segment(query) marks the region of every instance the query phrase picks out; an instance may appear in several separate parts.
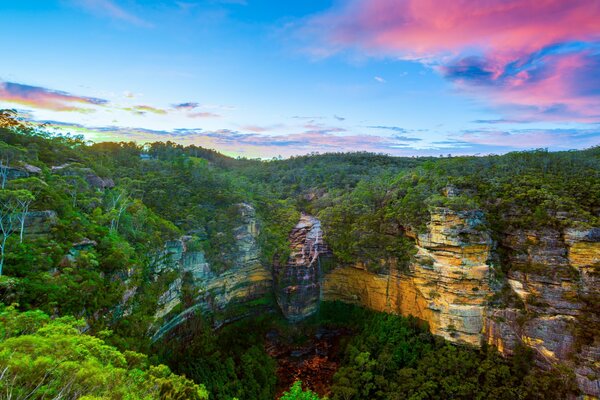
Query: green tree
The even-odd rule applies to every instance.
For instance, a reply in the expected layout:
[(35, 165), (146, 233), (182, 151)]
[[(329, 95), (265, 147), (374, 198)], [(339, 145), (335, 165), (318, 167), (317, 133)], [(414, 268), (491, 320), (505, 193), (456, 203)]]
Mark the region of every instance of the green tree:
[(290, 387), (289, 391), (284, 392), (280, 399), (281, 400), (320, 400), (317, 394), (309, 390), (303, 390), (302, 386), (302, 382), (298, 380)]

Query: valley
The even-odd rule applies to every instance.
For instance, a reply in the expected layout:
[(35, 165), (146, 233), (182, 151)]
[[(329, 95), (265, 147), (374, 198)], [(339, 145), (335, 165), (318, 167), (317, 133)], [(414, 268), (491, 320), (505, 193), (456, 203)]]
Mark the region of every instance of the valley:
[[(50, 379), (34, 368), (12, 372), (17, 392), (37, 391), (27, 382), (48, 381), (47, 393), (74, 390), (62, 380), (67, 376), (86, 390), (99, 390), (94, 377), (115, 377), (115, 385), (138, 381), (137, 392), (162, 391), (161, 398), (224, 399), (289, 399), (287, 392), (298, 379), (311, 398), (347, 399), (480, 398), (500, 399), (577, 398), (591, 399), (600, 397), (599, 287), (600, 265), (600, 155), (598, 147), (573, 152), (530, 151), (483, 157), (401, 158), (368, 153), (336, 153), (267, 161), (228, 157), (200, 147), (157, 142), (142, 147), (134, 143), (86, 143), (79, 137), (53, 135), (14, 118), (0, 130), (3, 155), (11, 161), (3, 166), (3, 254), (0, 281), (0, 333), (0, 366), (11, 372), (30, 359), (49, 363), (62, 372)], [(27, 347), (16, 343), (44, 340), (68, 332), (65, 350), (81, 341), (100, 348), (82, 353), (66, 371), (46, 345)], [(103, 352), (110, 352), (112, 370), (102, 370)], [(84, 373), (94, 365), (93, 377)]]

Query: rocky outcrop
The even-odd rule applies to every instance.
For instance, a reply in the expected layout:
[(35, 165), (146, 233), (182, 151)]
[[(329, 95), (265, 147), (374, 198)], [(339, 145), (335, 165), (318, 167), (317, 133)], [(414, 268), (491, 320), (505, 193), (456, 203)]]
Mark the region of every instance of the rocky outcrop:
[(39, 175), (42, 170), (38, 167), (28, 164), (25, 164), (12, 167), (8, 167), (6, 172), (6, 176), (8, 180), (27, 178), (33, 175)]
[(52, 173), (64, 176), (78, 176), (84, 179), (90, 187), (98, 189), (106, 189), (113, 188), (115, 185), (114, 181), (110, 178), (101, 178), (90, 168), (79, 166), (75, 164), (68, 163), (61, 165), (51, 167)]
[(27, 237), (32, 238), (42, 237), (51, 233), (52, 229), (58, 222), (58, 217), (56, 212), (52, 210), (46, 210), (42, 211), (31, 211), (26, 213), (24, 224), (24, 231)]
[(511, 354), (517, 345), (523, 344), (535, 349), (536, 361), (544, 367), (560, 363), (570, 366), (575, 372), (578, 385), (587, 396), (600, 397), (600, 360), (599, 356), (600, 340), (597, 332), (591, 334), (591, 341), (581, 337), (581, 332), (597, 330), (600, 325), (598, 311), (585, 301), (599, 296), (598, 274), (600, 263), (600, 228), (588, 229), (567, 229), (563, 231), (554, 229), (532, 230), (514, 230), (503, 233), (501, 245), (506, 255), (505, 263), (510, 265), (507, 280), (510, 289), (521, 301), (523, 308), (490, 308), (487, 312), (484, 333), (488, 342), (495, 345), (505, 354)]
[(445, 208), (437, 208), (432, 211), (426, 233), (413, 235), (417, 249), (417, 254), (408, 271), (399, 271), (393, 260), (387, 261), (387, 274), (376, 274), (368, 271), (361, 265), (335, 269), (325, 277), (322, 294), (324, 300), (339, 300), (365, 306), (375, 310), (415, 316), (428, 322), (433, 333), (441, 335), (450, 340), (479, 345), (482, 335), (486, 299), (490, 292), (488, 281), (489, 267), (486, 263), (490, 255), (492, 241), (485, 227), (482, 214), (476, 211), (464, 212), (455, 212)]
[[(157, 257), (155, 271), (159, 274), (174, 272), (175, 277), (159, 298), (155, 316), (156, 322), (152, 329), (153, 340), (157, 340), (172, 329), (199, 312), (209, 312), (213, 318), (215, 326), (250, 315), (263, 312), (271, 305), (268, 299), (272, 292), (272, 277), (270, 271), (260, 263), (260, 249), (257, 241), (259, 230), (254, 207), (244, 203), (237, 205), (240, 223), (233, 231), (236, 241), (236, 251), (231, 255), (232, 267), (224, 272), (214, 271), (206, 260), (202, 250), (191, 250), (187, 248), (188, 237), (167, 243), (163, 252)], [(183, 298), (187, 295), (188, 299)]]
[(323, 257), (328, 257), (330, 252), (323, 239), (320, 221), (314, 217), (303, 213), (300, 220), (289, 235), (290, 247), (290, 255), (285, 265), (275, 264), (273, 272), (275, 291), (277, 302), (284, 316), (289, 320), (293, 322), (299, 321), (313, 314), (317, 311), (320, 298), (321, 265)]
[(408, 271), (399, 271), (393, 260), (385, 260), (385, 273), (372, 273), (362, 264), (337, 268), (325, 276), (322, 287), (322, 299), (344, 301), (380, 311), (415, 316), (428, 322), (432, 332), (453, 341), (479, 346), (482, 340), (496, 346), (504, 354), (511, 355), (519, 344), (534, 348), (537, 362), (542, 366), (548, 367), (560, 363), (570, 366), (583, 393), (592, 398), (600, 397), (600, 338), (599, 334), (600, 318), (597, 308), (600, 297), (600, 229), (532, 230), (516, 230), (502, 233), (498, 245), (503, 255), (501, 261), (509, 267), (502, 293), (514, 299), (510, 304), (491, 302), (491, 295), (502, 291), (498, 283), (493, 291), (490, 285), (490, 259), (497, 258), (495, 247), (480, 211), (455, 212), (445, 208), (431, 209), (431, 219), (424, 234), (415, 234), (408, 230), (408, 235), (414, 238), (417, 254)]

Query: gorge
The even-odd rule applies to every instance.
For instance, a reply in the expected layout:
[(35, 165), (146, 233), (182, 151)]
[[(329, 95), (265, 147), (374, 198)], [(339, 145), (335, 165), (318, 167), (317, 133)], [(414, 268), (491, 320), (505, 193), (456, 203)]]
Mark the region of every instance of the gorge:
[[(1, 139), (18, 153), (7, 176), (5, 206), (14, 208), (2, 218), (13, 225), (4, 231), (7, 258), (0, 281), (1, 324), (8, 337), (0, 346), (7, 346), (3, 366), (31, 356), (27, 346), (8, 347), (20, 340), (47, 340), (46, 330), (68, 331), (115, 349), (118, 364), (144, 374), (146, 383), (163, 378), (164, 390), (185, 390), (189, 398), (244, 399), (271, 399), (282, 394), (299, 379), (318, 395), (338, 399), (430, 397), (428, 389), (447, 397), (470, 398), (537, 399), (552, 392), (565, 399), (592, 399), (600, 397), (599, 287), (600, 249), (600, 158), (597, 148), (576, 152), (553, 153), (540, 151), (486, 157), (442, 158), (397, 158), (365, 153), (316, 155), (268, 162), (230, 158), (199, 147), (157, 143), (145, 148), (125, 143), (84, 144), (70, 138), (54, 139), (1, 129)], [(44, 352), (58, 348), (37, 346), (39, 361), (48, 360)], [(10, 328), (39, 319), (37, 328)], [(18, 210), (28, 200), (26, 212)]]
[[(263, 312), (256, 302), (262, 296), (274, 295), (278, 309), (288, 321), (295, 323), (314, 315), (321, 301), (338, 301), (388, 313), (414, 317), (427, 322), (432, 332), (452, 342), (479, 347), (483, 343), (494, 345), (505, 355), (513, 355), (516, 346), (525, 345), (535, 349), (535, 361), (547, 368), (562, 362), (574, 366), (578, 386), (589, 396), (599, 396), (598, 363), (599, 347), (592, 345), (577, 345), (573, 329), (585, 305), (576, 298), (581, 291), (592, 296), (598, 296), (597, 278), (589, 270), (600, 262), (600, 229), (556, 231), (505, 232), (501, 243), (495, 243), (486, 227), (484, 214), (477, 210), (455, 212), (447, 208), (433, 208), (425, 233), (417, 233), (409, 228), (405, 234), (414, 241), (416, 255), (407, 270), (399, 270), (395, 260), (382, 260), (383, 269), (380, 273), (371, 272), (363, 264), (347, 265), (331, 265), (331, 252), (324, 240), (326, 236), (317, 217), (303, 214), (289, 236), (290, 255), (285, 265), (275, 264), (271, 271), (256, 264), (251, 269), (246, 263), (256, 262), (256, 247), (252, 237), (259, 230), (251, 205), (240, 204), (240, 218), (244, 224), (235, 229), (240, 248), (240, 267), (222, 275), (212, 274), (201, 253), (175, 251), (180, 276), (189, 271), (196, 280), (195, 285), (207, 291), (194, 300), (194, 305), (171, 318), (164, 318), (179, 300), (181, 293), (181, 281), (179, 277), (160, 298), (156, 318), (166, 320), (153, 337), (159, 337), (198, 309), (218, 313), (232, 305), (237, 313), (228, 316), (229, 320), (216, 320), (217, 325)], [(505, 255), (513, 268), (518, 266), (524, 269), (509, 273), (504, 283), (496, 274), (493, 262), (499, 258), (498, 246), (508, 251)], [(489, 297), (514, 296), (518, 307), (495, 304)], [(579, 271), (581, 275), (568, 274), (571, 269)], [(201, 260), (198, 264), (191, 263), (193, 259)], [(530, 272), (526, 267), (536, 268)]]

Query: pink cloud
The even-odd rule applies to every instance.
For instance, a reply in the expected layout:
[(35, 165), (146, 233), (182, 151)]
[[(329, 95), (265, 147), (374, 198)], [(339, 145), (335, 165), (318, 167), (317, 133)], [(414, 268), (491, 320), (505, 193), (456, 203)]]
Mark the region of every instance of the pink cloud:
[(194, 113), (190, 113), (186, 115), (191, 118), (217, 118), (221, 117), (220, 115), (215, 113), (209, 112), (196, 112)]
[[(326, 55), (349, 48), (371, 55), (388, 56), (420, 61), (435, 68), (464, 89), (474, 89), (498, 104), (505, 104), (527, 107), (541, 118), (599, 120), (600, 88), (597, 70), (588, 65), (600, 65), (600, 2), (585, 0), (452, 0), (352, 0), (329, 12), (312, 18), (305, 27), (305, 32), (319, 37), (315, 53)], [(593, 87), (586, 94), (578, 90), (590, 80)], [(559, 107), (562, 113), (551, 112)]]
[(53, 90), (41, 87), (25, 85), (11, 82), (0, 82), (0, 100), (11, 103), (23, 105), (41, 109), (45, 109), (55, 111), (78, 112), (90, 112), (94, 109), (86, 108), (82, 108), (81, 105), (91, 105), (93, 106), (106, 105), (109, 101), (101, 99), (89, 97), (77, 96), (66, 92)]
[(267, 127), (255, 125), (246, 125), (241, 127), (242, 130), (258, 133), (264, 133), (269, 131), (272, 129), (269, 127)]
[(578, 40), (596, 40), (599, 33), (600, 3), (586, 0), (481, 0), (477, 1), (467, 0), (441, 1), (437, 0), (353, 0), (342, 9), (315, 18), (311, 23), (312, 27), (328, 30), (330, 44), (345, 46), (359, 46), (365, 49), (384, 53), (399, 52), (408, 57), (420, 58), (447, 52), (452, 53), (470, 48), (477, 48), (506, 54), (506, 61), (514, 57), (515, 53), (527, 54), (555, 42)]

